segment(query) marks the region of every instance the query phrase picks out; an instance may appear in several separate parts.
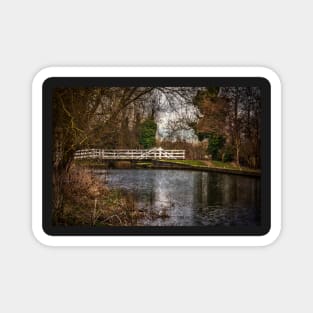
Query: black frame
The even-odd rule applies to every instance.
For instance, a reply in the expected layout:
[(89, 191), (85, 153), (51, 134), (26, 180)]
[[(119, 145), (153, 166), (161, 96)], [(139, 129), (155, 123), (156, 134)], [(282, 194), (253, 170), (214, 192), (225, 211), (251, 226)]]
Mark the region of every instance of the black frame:
[[(45, 233), (54, 236), (64, 236), (99, 235), (104, 236), (112, 235), (116, 236), (135, 235), (188, 235), (227, 236), (231, 235), (250, 236), (261, 236), (266, 234), (270, 231), (271, 223), (271, 86), (267, 79), (260, 77), (52, 77), (45, 80), (42, 87), (42, 100), (43, 114), (42, 118), (43, 124), (43, 177), (43, 200), (42, 205), (43, 215), (42, 226)], [(54, 88), (61, 87), (122, 87), (153, 87), (176, 87), (180, 86), (191, 87), (208, 86), (241, 87), (245, 86), (249, 87), (258, 86), (261, 90), (261, 104), (262, 108), (261, 117), (262, 132), (261, 135), (261, 222), (259, 226), (164, 226), (130, 226), (120, 227), (116, 226), (100, 227), (78, 226), (52, 226), (52, 118), (52, 92)]]

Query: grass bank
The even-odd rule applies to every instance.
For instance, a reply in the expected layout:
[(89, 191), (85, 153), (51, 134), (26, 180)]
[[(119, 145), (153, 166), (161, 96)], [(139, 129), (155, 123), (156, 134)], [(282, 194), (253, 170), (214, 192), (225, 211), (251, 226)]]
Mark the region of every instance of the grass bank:
[(240, 174), (249, 174), (257, 176), (260, 175), (260, 170), (250, 169), (252, 168), (243, 167), (239, 166), (234, 163), (217, 161), (195, 160), (159, 160), (158, 162), (166, 164), (181, 165), (185, 167), (203, 170), (214, 170), (228, 173), (227, 172), (235, 174), (237, 173)]
[(236, 174), (260, 176), (260, 170), (252, 169), (247, 167), (239, 166), (232, 162), (213, 161), (203, 160), (162, 160), (146, 161), (134, 162), (133, 164), (129, 161), (115, 161), (110, 164), (106, 162), (94, 160), (82, 160), (80, 161), (76, 161), (75, 164), (81, 166), (92, 168), (104, 168), (104, 169), (109, 167), (122, 169), (125, 168), (147, 168), (154, 169), (162, 167), (171, 168), (190, 168), (200, 170), (207, 170)]

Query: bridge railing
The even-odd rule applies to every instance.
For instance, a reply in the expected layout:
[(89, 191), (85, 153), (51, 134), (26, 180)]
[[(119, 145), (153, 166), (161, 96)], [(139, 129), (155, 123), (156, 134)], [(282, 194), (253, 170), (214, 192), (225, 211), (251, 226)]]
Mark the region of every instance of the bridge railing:
[(140, 149), (142, 150), (135, 149), (131, 150), (127, 149), (117, 149), (113, 150), (97, 149), (89, 149), (79, 150), (75, 152), (74, 159), (92, 159), (115, 160), (136, 160), (159, 159), (185, 159), (185, 150), (166, 150), (158, 148), (153, 149)]

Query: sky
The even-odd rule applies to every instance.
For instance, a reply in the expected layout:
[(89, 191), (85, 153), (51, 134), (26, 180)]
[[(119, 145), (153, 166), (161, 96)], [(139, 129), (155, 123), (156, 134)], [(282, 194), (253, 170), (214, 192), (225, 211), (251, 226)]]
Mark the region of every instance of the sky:
[(188, 129), (190, 130), (183, 129), (175, 131), (175, 135), (170, 136), (170, 130), (169, 125), (185, 118), (191, 119), (196, 118), (196, 109), (191, 103), (187, 103), (185, 99), (180, 97), (173, 100), (170, 106), (165, 96), (166, 95), (161, 95), (159, 101), (161, 107), (166, 109), (158, 111), (156, 118), (157, 126), (157, 138), (163, 140), (170, 140), (174, 141), (178, 138), (182, 138), (189, 142), (198, 142), (198, 139), (193, 129)]

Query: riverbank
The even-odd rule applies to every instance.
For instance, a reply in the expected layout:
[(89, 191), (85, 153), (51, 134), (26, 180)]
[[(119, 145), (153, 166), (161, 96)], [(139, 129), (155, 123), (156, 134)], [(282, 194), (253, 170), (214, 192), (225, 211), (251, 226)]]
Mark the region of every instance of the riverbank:
[(63, 212), (54, 218), (54, 225), (65, 226), (136, 226), (141, 225), (139, 221), (145, 218), (153, 219), (156, 215), (155, 211), (147, 212), (140, 209), (136, 206), (136, 201), (132, 193), (114, 188), (109, 188), (106, 183), (106, 177), (98, 178), (89, 168), (76, 165), (73, 165), (69, 170), (67, 181), (64, 187), (63, 194)]
[(248, 168), (242, 167), (237, 166), (232, 163), (228, 163), (217, 161), (213, 161), (191, 160), (158, 160), (153, 162), (155, 167), (161, 168), (182, 169), (190, 169), (199, 171), (214, 172), (231, 174), (258, 177), (261, 175), (261, 171)]
[(173, 169), (192, 170), (210, 172), (224, 173), (238, 175), (257, 177), (261, 176), (261, 171), (244, 167), (240, 167), (230, 162), (213, 161), (199, 160), (157, 160), (136, 162), (126, 161), (105, 162), (101, 161), (91, 160), (85, 160), (83, 161), (79, 161), (78, 165), (89, 167), (96, 169), (114, 168), (121, 169), (127, 169), (131, 168), (140, 169), (142, 168), (147, 169)]

